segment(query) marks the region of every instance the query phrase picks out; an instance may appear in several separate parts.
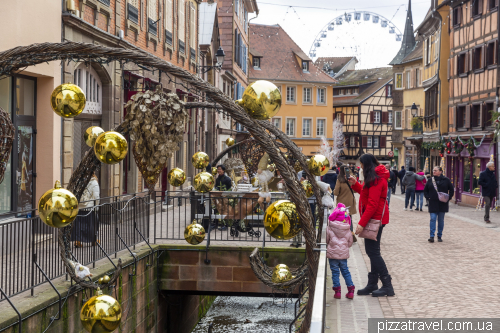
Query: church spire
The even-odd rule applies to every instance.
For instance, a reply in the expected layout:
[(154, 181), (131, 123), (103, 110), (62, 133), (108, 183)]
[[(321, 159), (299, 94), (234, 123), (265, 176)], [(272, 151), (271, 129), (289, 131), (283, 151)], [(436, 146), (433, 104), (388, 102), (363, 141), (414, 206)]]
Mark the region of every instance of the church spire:
[(416, 43), (415, 40), (413, 25), (411, 6), (411, 0), (409, 0), (406, 20), (403, 38), (401, 47), (396, 56), (391, 62), (390, 65), (396, 65), (400, 64), (403, 59), (414, 49)]

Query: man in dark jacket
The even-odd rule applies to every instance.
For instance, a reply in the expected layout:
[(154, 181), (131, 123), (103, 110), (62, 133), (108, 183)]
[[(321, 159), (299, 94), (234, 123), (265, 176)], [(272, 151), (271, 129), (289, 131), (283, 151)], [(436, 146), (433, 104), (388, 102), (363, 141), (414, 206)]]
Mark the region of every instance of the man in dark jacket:
[(401, 166), (401, 169), (398, 174), (398, 178), (400, 179), (401, 193), (401, 194), (405, 194), (405, 186), (403, 182), (403, 179), (406, 173), (405, 167), (403, 166)]
[[(454, 188), (449, 178), (442, 175), (443, 169), (436, 165), (433, 169), (433, 175), (426, 184), (424, 190), (424, 196), (429, 202), (428, 208), (430, 215), (430, 238), (427, 240), (432, 243), (434, 242), (434, 237), (436, 229), (436, 219), (438, 222), (438, 233), (437, 231), (438, 242), (442, 242), (442, 234), (444, 227), (444, 221), (445, 213), (449, 211), (449, 201), (454, 197)], [(447, 193), (449, 197), (447, 202), (443, 202), (439, 200), (438, 192)], [(434, 181), (435, 181), (437, 190), (434, 187)]]
[(390, 186), (392, 191), (392, 194), (395, 194), (396, 190), (397, 184), (398, 175), (397, 168), (394, 166), (391, 171), (392, 171), (391, 180)]
[(232, 187), (232, 183), (231, 178), (226, 175), (225, 172), (226, 169), (224, 165), (218, 165), (217, 168), (218, 177), (216, 179), (215, 186), (216, 190), (221, 191), (231, 191)]
[(482, 186), (482, 195), (484, 200), (485, 206), (485, 212), (484, 219), (486, 223), (490, 223), (489, 215), (492, 201), (496, 196), (498, 186), (498, 182), (495, 175), (495, 166), (494, 162), (490, 162), (486, 164), (487, 169), (481, 173), (479, 178), (478, 185)]
[(331, 197), (334, 199), (333, 191), (334, 191), (338, 176), (337, 173), (337, 168), (338, 167), (334, 166), (322, 177), (322, 181), (325, 183), (329, 184), (330, 187), (332, 191)]
[(393, 185), (392, 185), (396, 177), (394, 173), (390, 168), (390, 165), (388, 164), (387, 163), (386, 168), (389, 172), (389, 178), (387, 179), (388, 183), (387, 198), (388, 205), (390, 206), (390, 203), (391, 193), (393, 193)]

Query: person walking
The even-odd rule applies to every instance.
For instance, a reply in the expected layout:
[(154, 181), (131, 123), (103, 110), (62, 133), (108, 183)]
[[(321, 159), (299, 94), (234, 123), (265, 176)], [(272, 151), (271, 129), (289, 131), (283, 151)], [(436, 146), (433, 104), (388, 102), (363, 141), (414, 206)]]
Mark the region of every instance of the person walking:
[[(436, 219), (438, 222), (438, 234), (437, 232), (438, 242), (442, 242), (442, 234), (444, 227), (444, 221), (445, 213), (449, 211), (449, 202), (453, 197), (454, 193), (454, 189), (450, 179), (442, 175), (443, 169), (436, 165), (433, 170), (433, 175), (430, 180), (426, 184), (424, 190), (424, 196), (429, 200), (430, 226), (430, 238), (427, 240), (432, 243), (434, 242), (434, 237), (436, 229)], [(448, 199), (446, 202), (440, 201), (439, 195), (438, 193), (448, 194)]]
[(353, 236), (350, 230), (350, 225), (352, 222), (350, 215), (347, 213), (346, 206), (339, 202), (328, 219), (328, 226), (326, 232), (327, 254), (326, 252), (332, 274), (333, 289), (335, 293), (334, 298), (339, 300), (341, 297), (341, 288), (339, 276), (340, 271), (344, 278), (348, 291), (345, 298), (353, 299), (355, 287), (351, 277), (347, 263), (347, 259), (349, 258), (349, 249), (353, 243)]
[[(353, 190), (360, 194), (359, 211), (361, 215), (361, 219), (358, 223), (355, 234), (359, 235), (363, 230), (371, 219), (380, 220), (381, 224), (377, 236), (377, 240), (365, 239), (365, 251), (370, 260), (371, 271), (368, 275), (368, 282), (365, 288), (358, 290), (357, 295), (368, 295), (371, 293), (373, 297), (388, 296), (394, 296), (395, 294), (387, 267), (380, 251), (380, 245), (382, 233), (384, 229), (389, 222), (389, 211), (387, 203), (387, 193), (389, 173), (385, 167), (379, 163), (375, 157), (371, 154), (367, 153), (360, 157), (360, 162), (362, 166), (364, 175), (365, 182), (362, 186), (354, 177), (349, 177), (349, 182)], [(382, 287), (378, 290), (378, 278), (382, 283)]]
[[(352, 215), (357, 214), (356, 201), (356, 197), (355, 199), (354, 193), (348, 182), (348, 178), (346, 176), (346, 170), (349, 170), (347, 166), (342, 166), (338, 169), (340, 169), (339, 174), (335, 188), (333, 193), (337, 200), (337, 204), (340, 203), (344, 204), (348, 209), (351, 216), (351, 220), (352, 222)], [(351, 222), (350, 230), (353, 231), (353, 226)]]
[[(425, 173), (426, 181), (427, 182), (431, 181), (431, 176), (430, 172), (427, 172)], [(428, 199), (426, 198), (425, 197), (426, 202), (425, 206), (428, 207), (429, 203)], [(425, 187), (424, 188), (425, 190)]]
[(392, 190), (393, 186), (392, 185), (396, 177), (393, 171), (391, 170), (389, 165), (384, 166), (386, 167), (386, 168), (389, 172), (388, 186), (387, 197), (388, 205), (390, 208), (390, 202)]
[(423, 192), (427, 181), (427, 179), (424, 174), (423, 170), (418, 170), (420, 171), (416, 174), (424, 177), (424, 179), (422, 180), (416, 180), (415, 194), (416, 198), (416, 211), (422, 211), (424, 196)]
[(401, 194), (405, 194), (405, 187), (403, 181), (403, 179), (406, 173), (405, 167), (403, 166), (401, 166), (401, 169), (398, 174), (398, 178), (400, 179), (401, 193)]
[(100, 242), (97, 239), (97, 234), (99, 227), (99, 218), (97, 212), (97, 208), (94, 208), (95, 205), (99, 205), (100, 193), (100, 189), (97, 177), (94, 172), (81, 197), (79, 205), (79, 213), (74, 222), (71, 231), (71, 237), (74, 242), (74, 246), (78, 248), (83, 247), (85, 243), (91, 243), (95, 246), (96, 242)]
[(489, 161), (486, 166), (486, 170), (480, 173), (478, 184), (482, 187), (482, 195), (484, 200), (485, 206), (485, 210), (484, 221), (487, 223), (491, 223), (490, 218), (490, 214), (491, 204), (497, 193), (498, 183), (495, 174), (495, 166), (494, 162)]
[(391, 171), (393, 175), (391, 177), (391, 181), (389, 185), (392, 191), (392, 194), (395, 194), (398, 181), (398, 173), (396, 167), (392, 167)]
[(403, 178), (402, 182), (404, 185), (406, 190), (405, 193), (406, 193), (405, 200), (405, 212), (407, 209), (411, 198), (410, 208), (410, 212), (411, 210), (412, 212), (415, 201), (415, 197), (416, 181), (419, 180), (421, 181), (425, 179), (425, 177), (420, 175), (415, 174), (415, 170), (414, 167), (409, 167), (409, 171), (405, 173), (405, 175)]
[(335, 165), (323, 176), (322, 180), (323, 182), (329, 184), (330, 188), (332, 191), (332, 198), (334, 201), (334, 196), (333, 192), (335, 188), (337, 181), (338, 177), (337, 172), (337, 168)]

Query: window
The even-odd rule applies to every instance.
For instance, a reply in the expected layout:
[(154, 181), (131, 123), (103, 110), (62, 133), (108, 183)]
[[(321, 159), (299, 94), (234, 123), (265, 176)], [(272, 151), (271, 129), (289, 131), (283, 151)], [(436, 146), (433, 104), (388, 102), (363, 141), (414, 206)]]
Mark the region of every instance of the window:
[[(188, 6), (189, 8), (189, 28), (190, 26), (189, 33), (190, 57), (194, 62), (196, 60), (197, 40), (197, 28), (198, 26), (196, 21), (197, 11), (193, 4), (194, 3), (189, 2)], [(155, 2), (154, 0), (153, 3)]]
[(317, 103), (320, 104), (325, 104), (326, 102), (326, 89), (324, 88), (318, 88), (317, 91)]
[(253, 65), (254, 69), (260, 69), (260, 58), (256, 57), (253, 57)]
[(419, 86), (420, 70), (417, 68), (416, 67), (415, 74), (415, 80), (414, 87), (418, 87)]
[(378, 136), (374, 136), (376, 137), (373, 137), (373, 148), (379, 148), (379, 141), (380, 141)]
[(344, 89), (339, 89), (339, 95), (344, 95)]
[(496, 50), (497, 41), (493, 41), (487, 44), (486, 53), (486, 66), (489, 66), (494, 65), (497, 63), (496, 58), (496, 54), (495, 50)]
[(359, 92), (359, 88), (352, 88), (352, 92), (353, 96), (354, 94), (358, 94)]
[(165, 35), (165, 42), (168, 44), (172, 46), (173, 44), (173, 0), (165, 0), (165, 15), (164, 19)]
[(325, 124), (326, 120), (324, 119), (317, 119), (317, 127), (316, 125), (317, 131), (316, 136), (324, 136), (325, 134)]
[(428, 38), (424, 40), (424, 64), (426, 65), (430, 64), (431, 60), (431, 37)]
[(311, 98), (312, 92), (312, 88), (308, 87), (304, 88), (303, 89), (303, 103), (312, 103), (312, 96)]
[(309, 137), (311, 134), (311, 119), (303, 119), (302, 136), (304, 136)]
[(138, 10), (138, 0), (128, 0), (127, 7), (128, 11), (128, 17), (127, 15), (128, 20), (129, 20), (137, 24), (138, 24), (139, 15)]
[(466, 126), (466, 106), (458, 106), (457, 109), (456, 122), (457, 120), (457, 128), (465, 128)]
[(496, 111), (494, 106), (495, 106), (494, 102), (486, 102), (483, 108), (483, 126), (488, 127), (488, 126), (492, 126), (492, 112), (495, 111)]
[(377, 111), (373, 112), (373, 122), (376, 123), (380, 123), (381, 121), (381, 113), (380, 111)]
[[(483, 69), (484, 65), (483, 60), (484, 62), (483, 55), (483, 46), (480, 46), (473, 49), (473, 70), (479, 70)], [(477, 1), (479, 0), (475, 0)]]
[(396, 73), (395, 76), (395, 89), (403, 89), (403, 74), (401, 73)]
[(345, 91), (346, 96), (347, 95), (351, 95), (351, 89), (347, 88)]
[(286, 101), (292, 103), (296, 102), (295, 101), (295, 87), (287, 87), (287, 92)]
[(339, 94), (340, 89), (333, 89), (333, 96), (338, 96)]
[(395, 111), (395, 123), (394, 125), (395, 129), (402, 129), (402, 111)]
[(372, 146), (372, 138), (373, 137), (369, 136), (367, 138), (367, 147), (371, 148)]
[(481, 104), (473, 104), (471, 108), (471, 126), (474, 127), (479, 127), (482, 125), (481, 118)]
[(149, 1), (147, 6), (148, 8), (148, 31), (152, 34), (157, 35), (157, 29), (158, 25), (157, 18), (157, 1)]
[(387, 85), (386, 88), (386, 97), (391, 98), (392, 96), (392, 87), (393, 89), (392, 85)]
[(498, 8), (498, 0), (488, 0), (488, 10), (492, 11), (493, 10), (497, 10)]
[(391, 124), (392, 124), (393, 120), (393, 116), (392, 111), (388, 111), (388, 123)]
[(404, 88), (408, 89), (411, 88), (411, 73), (412, 72), (408, 71), (406, 73), (406, 87)]
[(303, 72), (309, 72), (309, 62), (307, 61), (302, 61), (302, 66)]
[(462, 53), (457, 56), (457, 73), (458, 75), (462, 75), (467, 74), (467, 53)]
[[(453, 26), (456, 27), (460, 26), (461, 22), (462, 14), (462, 7), (461, 5), (453, 9)], [(496, 0), (492, 0), (494, 1)]]
[(482, 0), (473, 0), (471, 6), (471, 15), (474, 17), (480, 16), (482, 13), (482, 7), (483, 3)]
[(349, 139), (349, 147), (356, 147), (356, 138), (355, 136), (351, 136)]
[(286, 135), (290, 136), (294, 136), (295, 134), (295, 119), (292, 118), (291, 120), (290, 118), (286, 120)]
[(178, 19), (178, 28), (179, 46), (179, 50), (183, 53), (185, 53), (185, 9), (185, 0), (179, 0), (178, 4), (179, 8)]
[(272, 124), (276, 127), (281, 130), (281, 118), (272, 118)]

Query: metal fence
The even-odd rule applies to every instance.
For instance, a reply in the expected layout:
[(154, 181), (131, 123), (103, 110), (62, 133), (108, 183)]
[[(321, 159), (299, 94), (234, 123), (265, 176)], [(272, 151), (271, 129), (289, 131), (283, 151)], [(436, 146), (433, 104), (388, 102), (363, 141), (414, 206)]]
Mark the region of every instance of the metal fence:
[[(106, 254), (110, 256), (128, 247), (133, 247), (137, 244), (143, 242), (142, 236), (149, 239), (150, 222), (152, 207), (149, 196), (143, 193), (138, 194), (103, 198), (96, 202), (88, 202), (92, 207), (80, 209), (72, 230), (71, 241), (71, 250), (75, 260), (85, 265), (95, 266), (95, 262), (106, 257)], [(0, 222), (0, 288), (9, 297), (31, 289), (32, 295), (35, 287), (47, 281), (42, 272), (37, 267), (37, 263), (50, 280), (63, 276), (65, 272), (65, 268), (61, 260), (57, 239), (58, 231), (42, 222), (38, 216), (27, 218), (10, 217), (10, 221), (6, 221), (8, 215), (0, 215), (5, 220)], [(35, 215), (36, 211), (31, 211), (29, 215)], [(0, 300), (4, 300), (4, 295), (0, 294)]]

